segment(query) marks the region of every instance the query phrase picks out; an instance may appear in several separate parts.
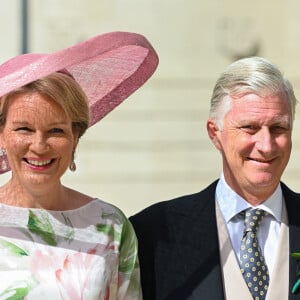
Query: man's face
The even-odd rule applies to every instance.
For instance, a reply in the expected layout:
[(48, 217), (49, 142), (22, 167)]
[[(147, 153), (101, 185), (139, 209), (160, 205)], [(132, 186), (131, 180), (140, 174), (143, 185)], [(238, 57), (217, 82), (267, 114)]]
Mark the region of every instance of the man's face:
[(227, 183), (234, 190), (243, 197), (250, 202), (253, 200), (258, 204), (266, 199), (273, 193), (279, 182), (283, 172), (289, 160), (292, 145), (291, 138), (292, 124), (290, 108), (288, 102), (279, 95), (274, 95), (263, 97), (249, 93), (237, 98), (231, 99), (231, 109), (225, 114), (223, 130), (219, 130), (213, 121), (208, 120), (207, 127), (210, 137), (222, 154), (224, 175)]

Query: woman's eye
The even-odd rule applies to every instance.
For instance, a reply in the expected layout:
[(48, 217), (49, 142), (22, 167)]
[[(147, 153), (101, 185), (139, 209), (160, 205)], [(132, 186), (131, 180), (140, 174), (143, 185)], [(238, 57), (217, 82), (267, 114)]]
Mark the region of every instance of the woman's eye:
[(19, 127), (14, 130), (16, 131), (31, 131), (31, 129), (27, 127)]
[(59, 128), (53, 128), (49, 131), (52, 133), (62, 133), (65, 131), (63, 129)]

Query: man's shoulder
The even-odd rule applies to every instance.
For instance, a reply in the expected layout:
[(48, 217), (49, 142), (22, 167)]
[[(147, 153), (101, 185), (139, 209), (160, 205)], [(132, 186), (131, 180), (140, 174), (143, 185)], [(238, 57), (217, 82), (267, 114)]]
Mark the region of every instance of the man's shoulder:
[(286, 198), (287, 197), (296, 198), (300, 198), (300, 194), (294, 191), (288, 187), (285, 183), (281, 182), (280, 183), (284, 197)]
[(282, 182), (281, 181), (281, 186), (283, 195), (285, 202), (286, 208), (287, 206), (288, 216), (290, 221), (294, 219), (298, 219), (299, 221), (300, 202), (300, 194), (292, 190), (286, 185)]

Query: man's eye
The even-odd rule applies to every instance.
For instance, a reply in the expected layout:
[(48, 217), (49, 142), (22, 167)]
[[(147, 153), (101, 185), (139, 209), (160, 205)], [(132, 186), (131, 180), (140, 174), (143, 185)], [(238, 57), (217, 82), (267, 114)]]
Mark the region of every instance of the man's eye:
[(246, 126), (241, 126), (240, 128), (247, 131), (256, 131), (257, 129), (257, 127), (253, 125), (244, 125)]
[(277, 133), (281, 133), (286, 131), (289, 129), (283, 126), (274, 126), (270, 128), (271, 132)]

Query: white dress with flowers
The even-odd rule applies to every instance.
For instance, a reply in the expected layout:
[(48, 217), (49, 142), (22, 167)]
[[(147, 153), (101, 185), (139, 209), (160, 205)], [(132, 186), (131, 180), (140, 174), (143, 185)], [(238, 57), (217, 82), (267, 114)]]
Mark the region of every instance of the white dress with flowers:
[(68, 300), (88, 300), (141, 299), (141, 294), (139, 280), (139, 271), (137, 257), (137, 242), (131, 225), (120, 210), (113, 206), (96, 199), (81, 208), (65, 211), (51, 211), (40, 209), (29, 209), (0, 204), (0, 300), (9, 299), (44, 300), (48, 299), (55, 300), (63, 299)]

